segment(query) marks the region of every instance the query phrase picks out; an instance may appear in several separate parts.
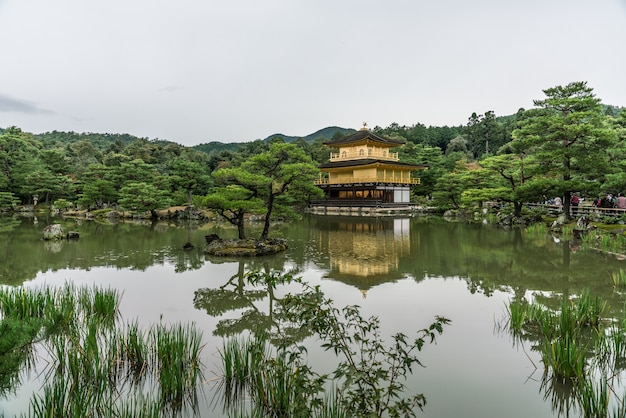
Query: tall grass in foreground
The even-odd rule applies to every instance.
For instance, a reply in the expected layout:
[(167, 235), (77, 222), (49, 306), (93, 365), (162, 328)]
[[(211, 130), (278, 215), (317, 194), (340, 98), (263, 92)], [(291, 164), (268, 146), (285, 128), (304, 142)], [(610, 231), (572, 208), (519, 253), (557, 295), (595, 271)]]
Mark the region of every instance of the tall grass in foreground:
[[(603, 376), (597, 383), (589, 380), (585, 380), (580, 383), (577, 388), (577, 395), (581, 411), (584, 415), (584, 417), (609, 417), (609, 402), (610, 394), (606, 376)], [(623, 415), (618, 416), (623, 417)]]
[[(0, 330), (6, 322), (39, 320), (41, 325), (37, 334), (32, 336), (30, 344), (37, 343), (44, 347), (52, 360), (45, 373), (42, 391), (35, 394), (31, 400), (29, 416), (43, 417), (72, 416), (178, 416), (185, 410), (197, 408), (197, 398), (203, 378), (200, 358), (202, 335), (194, 325), (172, 325), (158, 324), (143, 332), (135, 321), (123, 326), (119, 322), (119, 309), (120, 295), (116, 290), (84, 287), (78, 288), (69, 284), (61, 288), (30, 289), (26, 288), (0, 288)], [(16, 364), (16, 368), (22, 368), (24, 364)]]
[(175, 410), (180, 410), (185, 402), (190, 406), (197, 405), (196, 390), (201, 382), (202, 378), (200, 358), (200, 353), (202, 346), (202, 334), (192, 325), (184, 325), (178, 324), (170, 326), (159, 324), (151, 329), (149, 335), (152, 343), (154, 372), (158, 378), (161, 400), (163, 404)]
[[(507, 305), (507, 323), (509, 331), (517, 341), (524, 339), (534, 342), (533, 348), (538, 351), (545, 368), (544, 379), (553, 383), (543, 383), (541, 388), (549, 388), (559, 384), (569, 388), (570, 395), (583, 416), (588, 417), (623, 417), (626, 410), (624, 403), (625, 394), (620, 399), (611, 384), (626, 367), (626, 318), (611, 321), (606, 318), (607, 304), (585, 290), (579, 297), (570, 299), (564, 297), (559, 310), (553, 311), (539, 303), (529, 303), (525, 301), (513, 301)], [(568, 400), (554, 394), (563, 390), (554, 390), (552, 403), (557, 402), (556, 407), (569, 409), (571, 405)], [(613, 411), (611, 411), (611, 397), (613, 401)]]
[(237, 339), (233, 338), (225, 341), (222, 348), (219, 352), (221, 359), (223, 379), (222, 380), (222, 390), (225, 397), (225, 401), (229, 404), (235, 399), (240, 398), (243, 393), (251, 387), (254, 379), (254, 374), (261, 369), (264, 359), (271, 357), (270, 348), (264, 339), (249, 338)]
[(264, 337), (255, 338), (249, 337), (244, 339), (230, 339), (225, 341), (220, 353), (222, 359), (223, 377), (221, 384), (221, 390), (226, 408), (235, 408), (243, 406), (241, 402), (248, 394), (253, 404), (253, 411), (279, 417), (304, 416), (320, 416), (314, 411), (320, 403), (310, 402), (320, 390), (319, 386), (312, 388), (312, 384), (316, 385), (321, 382), (309, 382), (308, 367), (283, 349), (278, 349), (275, 353)]

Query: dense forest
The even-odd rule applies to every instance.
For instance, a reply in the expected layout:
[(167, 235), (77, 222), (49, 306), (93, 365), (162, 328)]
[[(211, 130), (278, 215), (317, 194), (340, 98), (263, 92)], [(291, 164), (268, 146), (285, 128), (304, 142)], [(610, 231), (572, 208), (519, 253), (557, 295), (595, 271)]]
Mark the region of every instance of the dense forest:
[[(100, 209), (106, 207), (118, 207), (130, 211), (150, 211), (160, 207), (191, 204), (247, 213), (267, 213), (267, 199), (275, 199), (281, 208), (305, 203), (314, 191), (298, 186), (280, 195), (272, 196), (271, 185), (286, 181), (270, 171), (250, 182), (241, 176), (251, 172), (258, 175), (269, 159), (280, 165), (298, 162), (300, 170), (328, 161), (330, 150), (323, 143), (355, 131), (338, 127), (325, 128), (306, 137), (291, 137), (280, 134), (246, 143), (227, 143), (214, 142), (187, 147), (169, 141), (138, 138), (127, 134), (58, 132), (31, 134), (13, 126), (0, 129), (0, 209), (9, 210), (25, 205), (49, 206), (61, 210), (69, 208)], [(590, 197), (605, 191), (626, 192), (626, 111), (620, 107), (602, 104), (584, 81), (543, 90), (545, 97), (537, 100), (533, 109), (521, 109), (514, 115), (498, 116), (492, 111), (470, 114), (465, 125), (453, 126), (397, 125), (372, 128), (377, 134), (406, 141), (406, 145), (397, 150), (402, 161), (426, 165), (430, 168), (419, 173), (421, 184), (413, 190), (413, 199), (443, 208), (457, 208), (492, 198), (509, 203), (519, 212), (522, 202), (537, 201), (546, 196), (563, 196), (565, 203), (574, 192)], [(264, 196), (257, 184), (269, 181), (270, 189)], [(216, 196), (220, 190), (235, 194)], [(287, 148), (275, 148), (275, 144), (288, 144)], [(315, 177), (315, 172), (305, 170), (309, 177)], [(285, 215), (284, 210), (271, 215)]]

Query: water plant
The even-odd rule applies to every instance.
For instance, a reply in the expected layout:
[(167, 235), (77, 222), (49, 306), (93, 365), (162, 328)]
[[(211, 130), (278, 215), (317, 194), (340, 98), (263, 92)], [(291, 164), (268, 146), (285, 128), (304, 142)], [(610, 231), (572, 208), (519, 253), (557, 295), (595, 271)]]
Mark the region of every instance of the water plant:
[(176, 410), (181, 408), (184, 402), (192, 406), (196, 404), (194, 397), (202, 376), (200, 365), (200, 352), (202, 348), (202, 334), (191, 324), (177, 324), (169, 326), (160, 323), (149, 332), (153, 343), (154, 368), (158, 378), (162, 403)]
[(609, 274), (615, 287), (621, 287), (626, 286), (626, 270), (621, 268), (616, 272), (609, 272)]
[[(22, 326), (20, 346), (28, 349), (37, 343), (47, 350), (50, 365), (45, 371), (42, 390), (31, 397), (29, 416), (179, 416), (183, 410), (195, 410), (203, 379), (200, 355), (202, 348), (202, 335), (193, 324), (158, 324), (143, 332), (135, 321), (125, 326), (119, 323), (119, 308), (120, 295), (116, 290), (96, 288), (78, 287), (68, 284), (59, 288), (0, 288), (0, 332)], [(13, 344), (6, 353), (0, 352), (0, 359), (18, 359), (11, 362), (7, 379), (2, 379), (4, 367), (0, 367), (0, 383), (7, 381), (13, 385), (20, 370), (27, 365), (24, 353)], [(1, 339), (0, 348), (5, 347), (5, 340)]]
[(589, 346), (581, 346), (575, 336), (566, 333), (551, 340), (543, 340), (539, 346), (540, 353), (543, 364), (550, 369), (554, 378), (567, 381), (570, 380), (578, 380), (584, 378), (586, 370), (586, 357), (589, 350)]
[[(286, 294), (280, 301), (277, 314), (284, 322), (272, 339), (275, 349), (268, 348), (267, 340), (230, 341), (224, 344), (221, 356), (223, 360), (225, 397), (231, 404), (246, 395), (251, 397), (257, 411), (262, 410), (268, 416), (284, 417), (299, 416), (414, 416), (426, 403), (423, 393), (406, 398), (405, 380), (415, 366), (421, 365), (417, 355), (426, 343), (433, 342), (449, 321), (438, 316), (430, 326), (419, 331), (413, 339), (402, 333), (392, 335), (390, 345), (381, 336), (379, 319), (375, 317), (363, 318), (357, 306), (335, 307), (330, 299), (326, 298), (318, 286), (312, 286), (291, 274), (251, 272), (246, 277), (250, 284), (264, 284), (273, 288), (282, 283), (300, 284), (303, 292)], [(289, 338), (279, 339), (281, 328), (289, 328), (295, 325), (308, 329), (322, 340), (322, 348), (337, 355), (337, 365), (331, 374), (319, 374), (308, 367), (304, 350)], [(327, 385), (337, 384), (337, 389), (330, 393), (326, 391)], [(249, 368), (251, 363), (257, 366), (253, 369)]]
[(569, 225), (564, 225), (561, 230), (562, 238), (566, 240), (572, 239), (574, 235), (574, 233), (573, 235), (574, 227)]
[(512, 301), (507, 307), (507, 322), (509, 330), (516, 340), (527, 339), (535, 344), (534, 348), (538, 351), (545, 369), (542, 387), (552, 394), (553, 402), (559, 410), (569, 411), (575, 404), (584, 417), (621, 417), (625, 408), (622, 401), (617, 396), (613, 397), (613, 410), (611, 414), (611, 394), (616, 394), (616, 388), (610, 383), (625, 369), (626, 343), (626, 318), (611, 320), (606, 317), (608, 311), (606, 302), (584, 289), (577, 297), (563, 297), (559, 308), (553, 310), (538, 302)]
[(581, 381), (578, 385), (576, 390), (579, 405), (584, 417), (609, 417), (609, 402), (610, 394), (606, 376), (603, 376), (596, 381), (586, 379)]
[(543, 223), (533, 223), (529, 225), (528, 225), (525, 230), (527, 234), (536, 237), (542, 236), (546, 236), (548, 232), (548, 227)]

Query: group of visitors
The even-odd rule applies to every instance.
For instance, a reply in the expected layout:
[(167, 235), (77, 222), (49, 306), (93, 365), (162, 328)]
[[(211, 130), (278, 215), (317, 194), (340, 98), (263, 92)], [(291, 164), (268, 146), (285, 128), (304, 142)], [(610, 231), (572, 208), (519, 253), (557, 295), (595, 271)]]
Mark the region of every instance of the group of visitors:
[[(606, 193), (593, 200), (592, 205), (594, 207), (605, 209), (619, 209), (626, 210), (626, 197), (621, 193), (615, 195), (611, 193)], [(577, 215), (579, 205), (583, 202), (584, 198), (578, 193), (573, 193), (571, 197), (570, 204), (571, 211), (573, 215)], [(545, 203), (560, 209), (563, 207), (563, 201), (562, 197), (558, 196), (551, 199), (545, 199)]]
[(610, 193), (606, 193), (605, 195), (597, 198), (593, 201), (593, 206), (601, 208), (611, 208), (626, 209), (626, 197), (620, 192), (616, 197)]

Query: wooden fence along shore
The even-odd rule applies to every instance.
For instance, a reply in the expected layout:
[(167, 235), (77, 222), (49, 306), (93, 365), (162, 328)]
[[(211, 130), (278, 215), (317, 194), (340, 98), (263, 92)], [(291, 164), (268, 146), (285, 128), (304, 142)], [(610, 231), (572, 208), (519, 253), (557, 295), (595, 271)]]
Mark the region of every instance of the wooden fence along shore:
[[(434, 208), (418, 206), (413, 204), (404, 203), (400, 204), (396, 203), (386, 203), (379, 200), (337, 200), (335, 201), (323, 200), (311, 202), (307, 211), (314, 214), (333, 215), (378, 216), (403, 215), (432, 212)], [(604, 216), (615, 217), (619, 217), (626, 213), (626, 209), (596, 207), (586, 202), (575, 207), (570, 205), (570, 213), (572, 217), (586, 215), (590, 217), (600, 217)], [(563, 213), (564, 207), (550, 204), (538, 203), (526, 203), (525, 206), (532, 208), (545, 208), (550, 215), (557, 216)], [(500, 202), (485, 202), (483, 207), (492, 207), (500, 205)]]
[[(604, 216), (619, 217), (626, 213), (626, 209), (614, 208), (605, 208), (594, 206), (590, 203), (582, 204), (578, 206), (570, 206), (570, 216), (580, 216), (584, 215), (593, 216)], [(551, 215), (557, 215), (563, 213), (564, 207), (555, 205), (538, 203), (527, 203), (526, 206), (533, 208), (546, 208)]]

